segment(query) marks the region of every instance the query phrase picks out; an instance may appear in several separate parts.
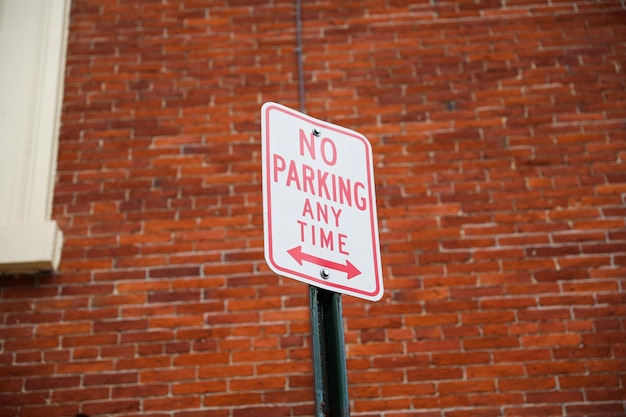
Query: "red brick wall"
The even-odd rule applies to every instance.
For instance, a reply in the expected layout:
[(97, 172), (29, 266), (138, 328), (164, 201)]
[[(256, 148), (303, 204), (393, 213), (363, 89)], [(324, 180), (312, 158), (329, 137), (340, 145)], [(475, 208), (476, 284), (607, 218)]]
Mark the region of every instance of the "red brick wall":
[[(623, 416), (626, 410), (626, 11), (623, 1), (324, 1), (302, 1), (307, 113), (364, 133), (373, 142), (386, 295), (378, 303), (343, 297), (352, 415), (364, 417), (549, 416)], [(305, 416), (313, 413), (307, 286), (272, 274), (263, 262), (260, 169), (260, 105), (269, 100), (298, 108), (294, 2), (180, 0), (74, 0), (72, 8), (54, 213), (66, 236), (60, 273), (0, 278), (0, 416), (117, 416), (188, 417)]]

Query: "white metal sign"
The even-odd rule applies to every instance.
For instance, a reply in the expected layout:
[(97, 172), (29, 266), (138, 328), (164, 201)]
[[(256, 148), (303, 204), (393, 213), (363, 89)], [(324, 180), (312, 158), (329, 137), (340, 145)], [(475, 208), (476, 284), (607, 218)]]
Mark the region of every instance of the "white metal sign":
[(379, 300), (383, 294), (383, 286), (371, 145), (364, 136), (354, 131), (316, 119), (276, 103), (268, 102), (261, 109), (265, 258), (270, 268), (278, 274), (332, 291), (374, 301)]

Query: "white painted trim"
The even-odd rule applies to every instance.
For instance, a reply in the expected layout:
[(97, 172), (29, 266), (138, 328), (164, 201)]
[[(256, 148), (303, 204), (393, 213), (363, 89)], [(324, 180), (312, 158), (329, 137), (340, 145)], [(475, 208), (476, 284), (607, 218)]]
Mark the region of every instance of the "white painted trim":
[(62, 234), (55, 222), (50, 220), (56, 170), (57, 153), (69, 19), (70, 0), (0, 0), (0, 272), (14, 271), (16, 264), (22, 270), (30, 265), (32, 270), (53, 269), (59, 265), (62, 242)]
[(56, 222), (51, 221), (42, 223), (7, 225), (0, 225), (0, 271), (7, 273), (16, 273), (53, 270), (57, 269), (60, 261), (63, 240), (63, 236)]

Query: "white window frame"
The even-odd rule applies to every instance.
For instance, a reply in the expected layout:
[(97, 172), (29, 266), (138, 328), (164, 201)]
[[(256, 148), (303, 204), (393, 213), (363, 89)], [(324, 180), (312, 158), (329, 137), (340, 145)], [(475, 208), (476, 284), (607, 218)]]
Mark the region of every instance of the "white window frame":
[(52, 203), (56, 166), (69, 19), (70, 0), (0, 0), (0, 273), (28, 272), (53, 270), (57, 269), (60, 261), (63, 241), (63, 234), (55, 221), (51, 220)]

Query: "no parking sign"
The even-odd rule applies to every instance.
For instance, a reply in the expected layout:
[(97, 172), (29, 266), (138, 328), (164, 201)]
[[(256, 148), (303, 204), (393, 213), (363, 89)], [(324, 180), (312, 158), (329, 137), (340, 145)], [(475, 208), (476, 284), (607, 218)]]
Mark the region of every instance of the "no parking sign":
[(383, 287), (371, 144), (364, 136), (354, 131), (316, 119), (276, 103), (268, 102), (261, 109), (265, 258), (270, 268), (278, 274), (332, 291), (375, 301), (383, 296)]

